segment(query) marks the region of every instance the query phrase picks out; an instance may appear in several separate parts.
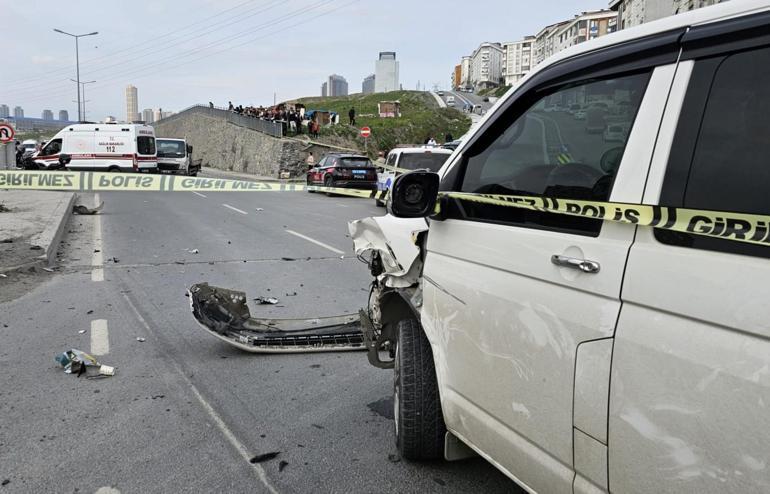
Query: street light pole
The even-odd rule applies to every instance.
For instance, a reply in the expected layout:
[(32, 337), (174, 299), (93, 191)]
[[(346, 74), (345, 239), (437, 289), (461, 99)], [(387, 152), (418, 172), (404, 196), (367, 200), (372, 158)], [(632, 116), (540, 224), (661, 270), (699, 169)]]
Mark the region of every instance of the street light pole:
[[(93, 80), (91, 81), (79, 82), (78, 89), (82, 85), (82, 118), (80, 118), (81, 115), (80, 110), (81, 107), (79, 103), (79, 121), (84, 121), (86, 118), (86, 108), (85, 103), (87, 102), (85, 92), (85, 84), (95, 83), (97, 81)], [(78, 82), (77, 80), (69, 79), (74, 82)]]
[(82, 121), (81, 114), (81, 93), (80, 89), (79, 66), (79, 46), (78, 41), (80, 37), (90, 36), (99, 34), (96, 31), (91, 33), (75, 35), (58, 29), (54, 29), (54, 31), (63, 34), (70, 36), (75, 38), (76, 46), (76, 74), (78, 109), (78, 121)]

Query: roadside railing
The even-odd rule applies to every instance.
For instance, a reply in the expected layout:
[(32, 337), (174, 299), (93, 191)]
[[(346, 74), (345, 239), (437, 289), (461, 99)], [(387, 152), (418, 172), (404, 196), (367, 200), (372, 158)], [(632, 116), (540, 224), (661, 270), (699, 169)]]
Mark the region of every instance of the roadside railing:
[(272, 121), (245, 115), (240, 115), (232, 111), (223, 108), (211, 107), (204, 105), (194, 105), (175, 114), (157, 121), (154, 123), (161, 123), (170, 122), (174, 120), (193, 113), (198, 114), (202, 114), (210, 117), (224, 120), (235, 125), (267, 134), (279, 138), (283, 137), (284, 124), (280, 121)]

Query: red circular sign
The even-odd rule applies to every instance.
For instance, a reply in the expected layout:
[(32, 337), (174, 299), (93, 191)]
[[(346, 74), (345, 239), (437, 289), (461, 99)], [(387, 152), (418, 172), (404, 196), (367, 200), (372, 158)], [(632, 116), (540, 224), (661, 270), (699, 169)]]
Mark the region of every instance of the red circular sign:
[(7, 143), (12, 141), (14, 137), (15, 133), (13, 127), (8, 124), (2, 123), (0, 126), (0, 143)]
[(370, 137), (371, 133), (371, 129), (368, 127), (363, 127), (360, 129), (360, 133), (361, 137), (367, 138)]

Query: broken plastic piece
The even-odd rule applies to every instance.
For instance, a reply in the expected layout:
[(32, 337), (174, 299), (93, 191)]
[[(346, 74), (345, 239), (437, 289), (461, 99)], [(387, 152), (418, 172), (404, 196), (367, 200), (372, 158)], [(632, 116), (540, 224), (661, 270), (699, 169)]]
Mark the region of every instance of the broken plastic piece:
[(263, 211), (265, 210), (262, 208), (256, 208), (257, 213), (258, 212)]
[(85, 334), (86, 332), (86, 330), (79, 330), (78, 333), (81, 334)]
[(110, 366), (103, 365), (98, 362), (95, 357), (76, 349), (72, 349), (56, 356), (55, 360), (64, 368), (64, 372), (68, 374), (74, 374), (78, 376), (85, 374), (90, 378), (113, 376), (115, 373), (115, 368)]
[(250, 459), (250, 463), (255, 464), (260, 463), (271, 460), (277, 457), (281, 453), (276, 451), (277, 452), (272, 452), (261, 454), (255, 456)]
[(187, 251), (190, 253), (193, 254), (198, 254), (199, 252), (200, 251), (196, 248), (192, 249)]
[(93, 215), (100, 211), (105, 203), (101, 202), (99, 206), (95, 208), (89, 208), (85, 206), (81, 205), (73, 205), (73, 214), (84, 215)]
[(144, 342), (146, 341), (145, 338), (141, 337), (137, 337), (136, 340), (136, 341), (140, 342)]
[(278, 299), (274, 297), (258, 297), (254, 299), (258, 304), (263, 305), (274, 305), (278, 303)]
[(261, 319), (251, 317), (245, 292), (210, 286), (206, 282), (192, 286), (189, 290), (191, 309), (196, 320), (206, 331), (231, 345), (243, 350), (255, 353), (283, 353), (358, 350), (364, 349), (363, 340), (358, 314), (350, 314), (339, 316), (303, 319)]

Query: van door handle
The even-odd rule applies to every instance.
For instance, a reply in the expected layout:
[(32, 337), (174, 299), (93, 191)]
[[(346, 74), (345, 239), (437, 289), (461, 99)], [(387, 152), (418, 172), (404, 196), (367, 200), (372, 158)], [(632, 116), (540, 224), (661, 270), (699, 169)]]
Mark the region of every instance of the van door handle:
[(600, 264), (594, 261), (564, 256), (555, 254), (551, 256), (551, 262), (556, 265), (580, 270), (581, 271), (587, 273), (598, 273), (600, 269)]

